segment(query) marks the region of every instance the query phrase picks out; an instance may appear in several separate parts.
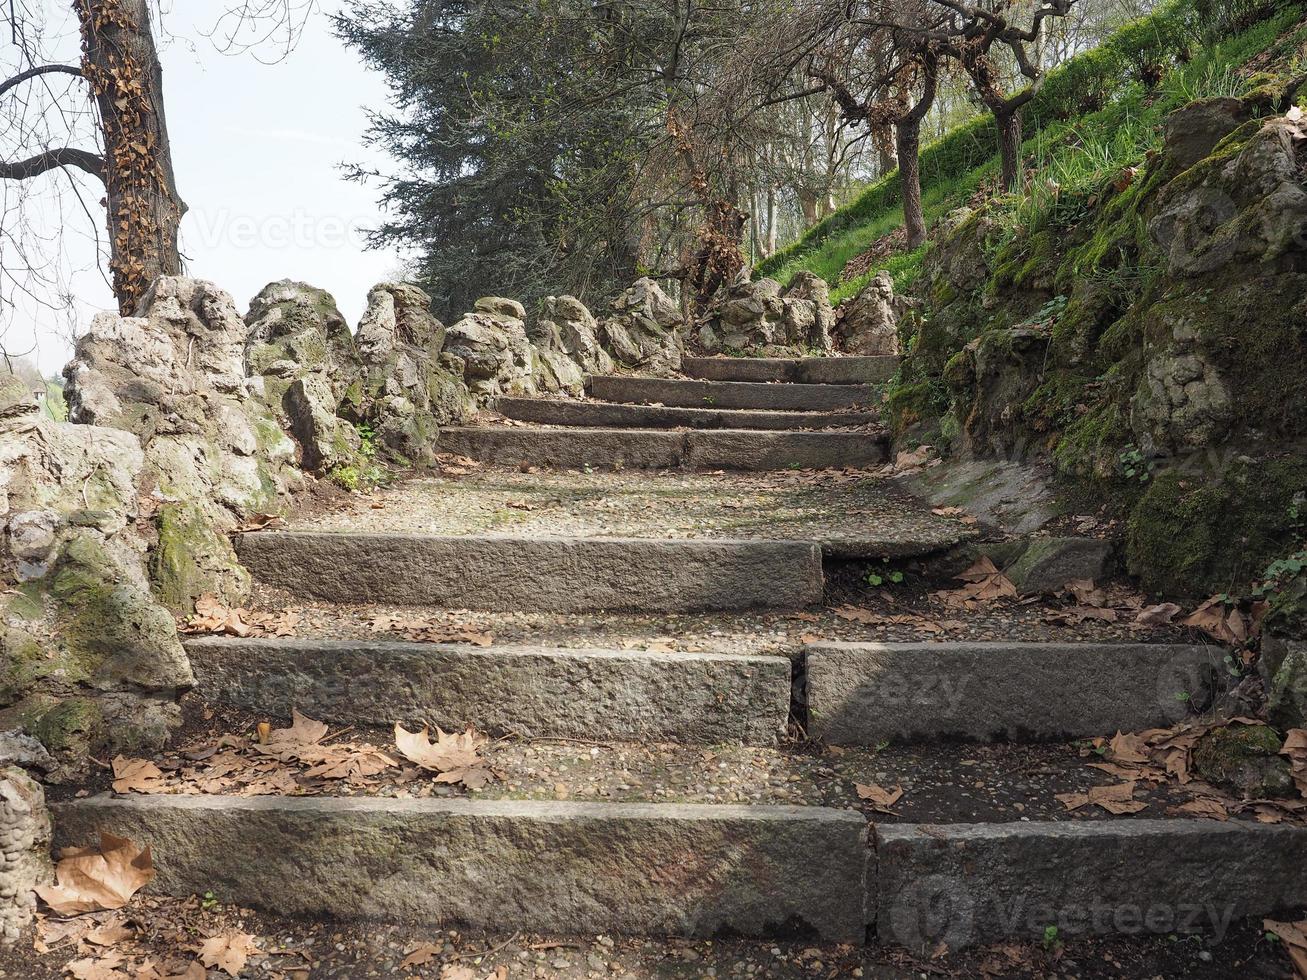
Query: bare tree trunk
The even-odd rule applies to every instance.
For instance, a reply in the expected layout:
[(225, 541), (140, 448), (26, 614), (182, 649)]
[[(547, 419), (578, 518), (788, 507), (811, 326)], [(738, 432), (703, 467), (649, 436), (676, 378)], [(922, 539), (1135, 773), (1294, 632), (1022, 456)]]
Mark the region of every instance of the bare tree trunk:
[(922, 204), (922, 193), (920, 179), (920, 119), (909, 117), (895, 124), (895, 130), (904, 214), (904, 222), (908, 249), (914, 249), (926, 242), (926, 228)]
[(798, 191), (797, 195), (803, 216), (805, 228), (813, 226), (818, 221), (817, 206), (817, 194), (806, 188)]
[(767, 191), (766, 206), (766, 215), (767, 229), (765, 253), (768, 257), (776, 253), (778, 237), (778, 227), (776, 205), (776, 190), (775, 186), (770, 186)]
[(896, 149), (887, 146), (879, 148), (878, 153), (878, 176), (883, 177), (898, 167), (898, 159)]
[(83, 40), (82, 70), (96, 100), (103, 135), (111, 269), (115, 294), (122, 314), (130, 316), (157, 277), (182, 273), (177, 231), (185, 206), (176, 189), (164, 112), (161, 68), (151, 30), (147, 0), (74, 0)]
[(1022, 181), (1022, 149), (1023, 137), (1022, 112), (1018, 110), (995, 110), (995, 118), (999, 133), (999, 142), (1001, 165), (1001, 177), (1003, 189), (1010, 191), (1016, 191), (1020, 189)]

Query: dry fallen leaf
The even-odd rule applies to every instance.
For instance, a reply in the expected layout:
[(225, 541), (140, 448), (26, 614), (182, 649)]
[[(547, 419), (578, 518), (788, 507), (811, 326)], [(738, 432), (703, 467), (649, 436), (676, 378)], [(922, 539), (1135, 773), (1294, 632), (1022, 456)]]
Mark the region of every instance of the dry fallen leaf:
[(1173, 621), (1182, 611), (1181, 607), (1173, 603), (1164, 603), (1145, 608), (1140, 610), (1135, 619), (1135, 623), (1142, 626), (1151, 626), (1170, 625)]
[(425, 965), (438, 956), (442, 948), (430, 943), (423, 943), (408, 952), (407, 957), (400, 963), (400, 969), (405, 970)]
[(201, 961), (205, 967), (221, 969), (233, 977), (237, 977), (245, 967), (248, 956), (262, 953), (256, 946), (253, 935), (235, 931), (229, 931), (207, 938), (197, 951)]
[(960, 608), (976, 608), (981, 604), (1005, 598), (1015, 598), (1018, 594), (1015, 585), (985, 556), (955, 578), (968, 584), (958, 589), (939, 591), (932, 594), (948, 605)]
[(440, 975), (440, 980), (477, 980), (475, 972), (470, 967), (460, 964), (451, 964), (443, 965)]
[(1297, 980), (1307, 980), (1307, 919), (1293, 924), (1266, 919), (1263, 923), (1263, 929), (1277, 936), (1281, 940), (1293, 966)]
[(115, 778), (112, 784), (113, 790), (118, 793), (138, 792), (143, 793), (156, 793), (164, 787), (164, 777), (162, 772), (152, 761), (141, 759), (128, 759), (120, 755), (112, 760), (112, 770)]
[(433, 743), (426, 728), (418, 732), (409, 732), (396, 723), (394, 735), (396, 745), (401, 755), (423, 768), (437, 773), (437, 782), (462, 783), (470, 789), (480, 789), (489, 783), (493, 775), (479, 754), (487, 740), (470, 728), (462, 734), (451, 734), (437, 728), (437, 740)]
[(37, 886), (37, 894), (52, 910), (61, 915), (76, 915), (92, 911), (122, 908), (138, 890), (155, 877), (149, 846), (142, 849), (129, 840), (102, 832), (100, 848), (70, 848), (63, 851), (55, 869), (56, 885)]
[(904, 796), (904, 790), (900, 785), (891, 790), (888, 790), (875, 784), (863, 784), (855, 783), (855, 789), (859, 798), (870, 803), (874, 809), (884, 812), (892, 812), (888, 810)]
[(1247, 641), (1249, 634), (1249, 625), (1243, 613), (1238, 609), (1226, 610), (1224, 600), (1221, 596), (1214, 596), (1202, 604), (1191, 614), (1181, 621), (1181, 625), (1199, 629), (1221, 642), (1231, 646), (1241, 646)]

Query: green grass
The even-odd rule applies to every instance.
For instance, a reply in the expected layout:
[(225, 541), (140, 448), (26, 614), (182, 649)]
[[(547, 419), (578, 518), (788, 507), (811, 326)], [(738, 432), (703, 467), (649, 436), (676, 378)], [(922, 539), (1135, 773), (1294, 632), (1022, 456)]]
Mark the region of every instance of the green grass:
[[(1278, 13), (1237, 35), (1204, 43), (1194, 0), (1174, 0), (1155, 13), (1128, 25), (1102, 45), (1071, 60), (1052, 72), (1026, 114), (1025, 158), (1038, 173), (1023, 193), (1003, 196), (998, 203), (1009, 235), (1029, 234), (1061, 219), (1161, 144), (1161, 121), (1168, 112), (1198, 98), (1244, 95), (1249, 85), (1238, 69), (1257, 53), (1268, 50), (1303, 14), (1303, 3), (1288, 3)], [(834, 302), (855, 294), (870, 276), (840, 284), (839, 277), (849, 261), (903, 224), (897, 171), (866, 188), (854, 201), (808, 230), (799, 240), (758, 265), (755, 272), (787, 284), (798, 270), (813, 271), (832, 285)], [(965, 203), (998, 173), (996, 134), (987, 114), (964, 124), (922, 150), (923, 209), (929, 225)], [(923, 250), (888, 258), (881, 266), (893, 274), (898, 289), (909, 285), (919, 272)], [(1158, 64), (1167, 68), (1160, 85), (1150, 90), (1142, 80)]]

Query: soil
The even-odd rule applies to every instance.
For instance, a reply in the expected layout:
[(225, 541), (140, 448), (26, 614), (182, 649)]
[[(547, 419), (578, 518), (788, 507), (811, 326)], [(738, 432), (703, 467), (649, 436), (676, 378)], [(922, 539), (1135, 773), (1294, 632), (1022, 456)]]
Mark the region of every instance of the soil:
[[(285, 919), (236, 908), (139, 896), (123, 911), (145, 938), (125, 948), (179, 968), (196, 958), (187, 948), (227, 929), (252, 934), (262, 955), (251, 957), (244, 975), (280, 980), (360, 980), (384, 977), (437, 978), (453, 967), (469, 967), (474, 980), (499, 977), (520, 980), (837, 980), (986, 977), (1138, 980), (1143, 977), (1219, 980), (1236, 976), (1253, 980), (1288, 980), (1292, 975), (1286, 955), (1276, 942), (1267, 939), (1259, 921), (1235, 922), (1220, 944), (1204, 937), (1071, 938), (1047, 948), (1041, 942), (1012, 942), (933, 957), (918, 957), (899, 947), (814, 946), (809, 943), (716, 939), (699, 941), (615, 936), (553, 937), (528, 934), (487, 935), (450, 929), (371, 923), (338, 924)], [(64, 965), (79, 954), (68, 944), (37, 955), (26, 936), (16, 947), (0, 951), (0, 978), (7, 980), (65, 980)], [(425, 947), (431, 960), (419, 966), (401, 968), (408, 955)], [(207, 972), (210, 980), (227, 976), (215, 969)]]

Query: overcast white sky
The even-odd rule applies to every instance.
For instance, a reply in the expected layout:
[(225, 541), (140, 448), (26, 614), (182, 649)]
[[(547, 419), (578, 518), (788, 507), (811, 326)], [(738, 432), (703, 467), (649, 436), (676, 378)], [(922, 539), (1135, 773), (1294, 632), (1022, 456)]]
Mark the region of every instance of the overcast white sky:
[[(182, 249), (191, 275), (212, 280), (233, 295), (242, 314), (265, 283), (288, 276), (331, 290), (348, 321), (357, 323), (371, 285), (394, 276), (401, 264), (396, 253), (365, 250), (357, 229), (379, 221), (375, 189), (343, 181), (338, 165), (343, 161), (387, 163), (367, 154), (359, 139), (366, 126), (364, 107), (385, 107), (387, 87), (332, 35), (324, 12), (313, 13), (297, 49), (281, 64), (261, 64), (252, 54), (222, 55), (200, 33), (210, 29), (227, 0), (183, 0), (166, 16), (165, 25), (177, 39), (166, 44), (162, 53), (166, 110), (178, 187), (189, 208), (182, 225)], [(59, 371), (71, 353), (52, 317), (33, 310), (29, 315), (39, 338), (38, 359), (43, 372)], [(79, 272), (71, 284), (83, 306), (77, 317), (84, 326), (94, 310), (114, 308), (111, 294), (100, 275)], [(9, 340), (15, 343), (22, 323), (14, 323)], [(328, 0), (321, 6), (334, 10), (340, 0)], [(68, 248), (90, 248), (74, 238)]]

